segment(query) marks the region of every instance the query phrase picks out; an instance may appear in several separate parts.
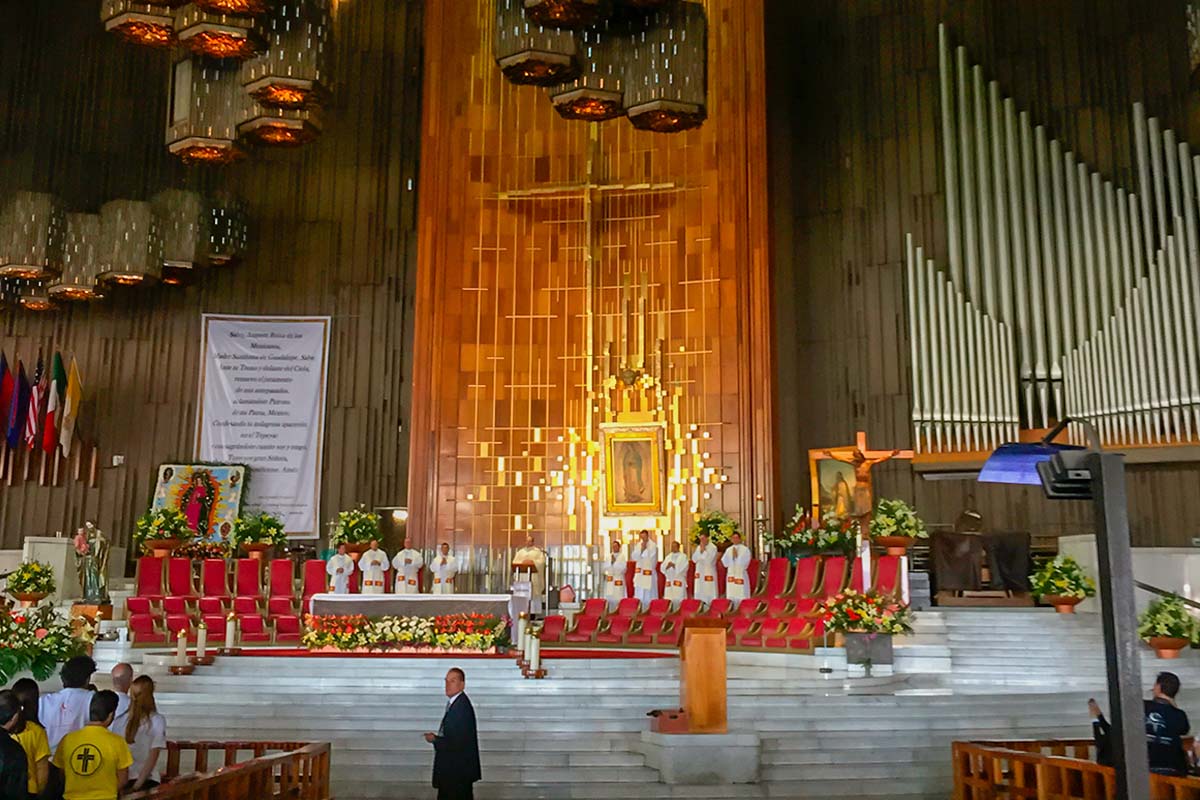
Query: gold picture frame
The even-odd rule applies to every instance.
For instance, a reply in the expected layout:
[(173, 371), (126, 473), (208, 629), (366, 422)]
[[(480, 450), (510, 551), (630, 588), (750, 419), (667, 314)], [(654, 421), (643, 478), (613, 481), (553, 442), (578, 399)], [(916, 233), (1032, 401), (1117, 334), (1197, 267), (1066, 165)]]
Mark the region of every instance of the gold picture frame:
[(642, 424), (618, 424), (602, 426), (602, 453), (605, 491), (603, 508), (605, 516), (660, 516), (666, 514), (665, 431), (661, 423)]

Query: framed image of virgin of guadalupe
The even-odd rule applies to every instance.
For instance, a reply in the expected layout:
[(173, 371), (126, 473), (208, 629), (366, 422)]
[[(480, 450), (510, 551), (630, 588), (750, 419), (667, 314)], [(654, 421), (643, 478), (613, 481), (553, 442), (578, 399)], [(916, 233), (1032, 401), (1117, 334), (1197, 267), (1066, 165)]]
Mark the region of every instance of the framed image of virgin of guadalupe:
[(216, 541), (227, 540), (240, 513), (248, 467), (241, 465), (182, 464), (163, 464), (158, 467), (155, 491), (151, 503), (151, 509), (171, 508), (182, 512), (198, 541)]
[(601, 426), (603, 467), (605, 479), (604, 514), (608, 516), (652, 516), (665, 514), (665, 439), (663, 426), (659, 423), (641, 424), (614, 424)]

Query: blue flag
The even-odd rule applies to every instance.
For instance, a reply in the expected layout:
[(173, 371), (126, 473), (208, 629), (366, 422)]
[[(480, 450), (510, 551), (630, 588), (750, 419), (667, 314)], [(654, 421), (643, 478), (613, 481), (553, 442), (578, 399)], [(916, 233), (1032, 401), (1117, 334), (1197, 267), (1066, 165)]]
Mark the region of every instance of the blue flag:
[(31, 392), (31, 386), (26, 375), (22, 362), (18, 358), (17, 367), (17, 377), (10, 406), (6, 438), (9, 448), (16, 448), (23, 438)]

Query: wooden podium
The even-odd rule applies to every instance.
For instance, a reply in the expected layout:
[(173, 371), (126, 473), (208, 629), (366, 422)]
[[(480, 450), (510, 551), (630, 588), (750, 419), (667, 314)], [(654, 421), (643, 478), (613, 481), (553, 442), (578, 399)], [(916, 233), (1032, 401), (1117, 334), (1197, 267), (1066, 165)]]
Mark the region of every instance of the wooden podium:
[(726, 632), (725, 620), (709, 618), (692, 618), (685, 621), (683, 635), (680, 640), (680, 705), (687, 713), (689, 721), (689, 733), (727, 733)]

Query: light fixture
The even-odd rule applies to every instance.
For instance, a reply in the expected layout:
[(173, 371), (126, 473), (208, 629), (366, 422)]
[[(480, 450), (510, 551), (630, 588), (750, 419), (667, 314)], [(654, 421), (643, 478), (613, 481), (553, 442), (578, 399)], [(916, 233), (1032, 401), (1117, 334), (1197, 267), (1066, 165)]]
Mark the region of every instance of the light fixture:
[(245, 60), (265, 50), (266, 42), (256, 28), (254, 18), (226, 13), (214, 13), (203, 9), (197, 3), (193, 2), (178, 9), (175, 13), (175, 28), (178, 41), (196, 55), (217, 59)]
[(273, 0), (193, 0), (194, 4), (201, 9), (212, 13), (221, 14), (221, 13), (246, 16), (255, 16), (269, 11), (274, 4)]
[(575, 35), (572, 31), (539, 24), (527, 17), (523, 10), (523, 0), (496, 0), (496, 13), (494, 43), (494, 57), (502, 73), (514, 84), (525, 85), (552, 86), (576, 77), (580, 72)]
[(572, 81), (566, 82), (550, 92), (551, 101), (558, 113), (566, 119), (599, 122), (625, 115), (621, 68), (618, 59), (622, 44), (629, 45), (628, 37), (619, 35), (606, 21), (578, 34), (580, 42), (580, 60), (583, 66), (580, 75)]
[(22, 191), (13, 195), (0, 213), (0, 277), (39, 280), (53, 277), (61, 273), (66, 223), (64, 206), (58, 198), (48, 193)]
[(66, 218), (66, 230), (62, 274), (47, 286), (48, 295), (56, 301), (91, 301), (100, 299), (105, 295), (98, 281), (99, 270), (98, 253), (101, 240), (101, 220), (99, 214), (67, 213)]
[(213, 199), (210, 212), (208, 262), (214, 266), (227, 266), (239, 260), (248, 246), (248, 217), (243, 203), (233, 195), (226, 192), (218, 192)]
[(321, 104), (327, 94), (326, 66), (330, 28), (328, 0), (283, 0), (276, 11), (263, 18), (261, 26), (267, 47), (262, 54), (246, 62), (242, 68), (242, 78), (246, 92), (263, 105), (288, 109), (297, 109)]
[(538, 24), (561, 27), (580, 28), (594, 24), (610, 12), (608, 0), (524, 0), (524, 9), (530, 20)]
[(143, 46), (166, 48), (175, 44), (174, 17), (169, 6), (180, 4), (176, 2), (135, 2), (131, 0), (103, 0), (101, 7), (101, 18), (107, 31), (117, 34), (126, 41)]
[(186, 57), (173, 67), (166, 141), (170, 152), (178, 156), (186, 163), (229, 163), (245, 155), (237, 143), (237, 124), (244, 99), (237, 69), (222, 69), (220, 65), (197, 58)]
[(631, 8), (641, 10), (657, 9), (675, 0), (617, 0), (622, 5)]
[(316, 139), (321, 133), (320, 109), (315, 107), (290, 109), (265, 106), (249, 96), (245, 96), (244, 120), (238, 126), (238, 133), (243, 139), (262, 146), (275, 147), (293, 147), (302, 145)]
[(50, 311), (54, 306), (43, 282), (31, 280), (18, 288), (18, 303), (24, 310), (39, 312)]
[(102, 282), (130, 286), (158, 281), (162, 274), (163, 245), (158, 221), (150, 202), (127, 200), (112, 200), (101, 207), (101, 242), (98, 261), (99, 278)]
[(151, 204), (158, 219), (163, 245), (163, 265), (162, 282), (167, 285), (178, 286), (187, 285), (194, 280), (196, 270), (206, 262), (209, 244), (210, 210), (202, 197), (198, 192), (176, 189), (166, 189), (151, 197)]
[(635, 34), (632, 57), (625, 83), (625, 102), (630, 122), (639, 129), (663, 133), (678, 132), (697, 127), (707, 118), (707, 19), (702, 5), (688, 0), (680, 0), (647, 14), (645, 29)]

